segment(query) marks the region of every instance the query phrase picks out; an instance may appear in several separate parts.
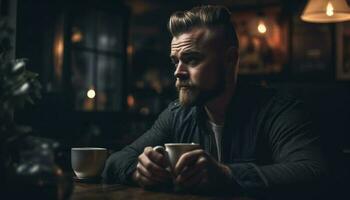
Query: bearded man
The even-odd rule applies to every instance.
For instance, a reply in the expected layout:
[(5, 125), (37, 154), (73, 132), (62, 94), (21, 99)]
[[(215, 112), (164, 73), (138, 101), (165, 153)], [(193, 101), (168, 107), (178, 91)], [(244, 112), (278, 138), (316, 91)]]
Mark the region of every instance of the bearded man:
[[(306, 185), (310, 189), (313, 184), (318, 183), (325, 171), (324, 162), (320, 153), (319, 136), (312, 130), (312, 123), (308, 114), (304, 111), (302, 102), (290, 96), (284, 96), (274, 90), (253, 86), (245, 86), (237, 83), (239, 47), (235, 29), (231, 21), (231, 13), (223, 6), (200, 6), (187, 11), (175, 12), (170, 18), (168, 27), (172, 35), (171, 50), (170, 57), (175, 67), (176, 86), (179, 93), (179, 99), (173, 102), (164, 110), (151, 128), (138, 139), (120, 151), (111, 155), (106, 163), (103, 175), (104, 180), (108, 183), (136, 184), (145, 188), (156, 188), (167, 183), (172, 182), (190, 191), (224, 191), (238, 195), (248, 195), (257, 196), (275, 192), (289, 192), (297, 191)], [(172, 174), (166, 169), (167, 164), (165, 155), (153, 148), (166, 143), (193, 143), (199, 143), (202, 148), (185, 153), (180, 157)]]

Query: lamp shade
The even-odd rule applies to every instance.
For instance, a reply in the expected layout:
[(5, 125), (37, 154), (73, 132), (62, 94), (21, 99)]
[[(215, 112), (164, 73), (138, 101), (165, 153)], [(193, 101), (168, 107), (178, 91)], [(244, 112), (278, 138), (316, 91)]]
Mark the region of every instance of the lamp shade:
[(350, 20), (350, 9), (346, 1), (347, 0), (309, 0), (305, 8), (301, 17), (302, 20), (308, 22), (321, 23), (325, 23), (340, 22)]

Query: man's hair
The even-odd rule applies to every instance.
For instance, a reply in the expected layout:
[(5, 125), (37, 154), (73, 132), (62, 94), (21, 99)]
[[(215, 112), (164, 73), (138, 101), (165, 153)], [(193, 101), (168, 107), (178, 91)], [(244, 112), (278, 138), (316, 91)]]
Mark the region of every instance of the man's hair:
[(233, 46), (237, 48), (239, 47), (236, 31), (231, 20), (231, 13), (226, 7), (222, 6), (214, 6), (209, 5), (205, 6), (195, 7), (190, 10), (186, 11), (178, 11), (171, 15), (168, 24), (168, 28), (173, 37), (176, 37), (182, 34), (190, 31), (194, 28), (205, 27), (205, 28), (214, 29), (218, 28), (223, 31), (225, 39), (226, 39), (228, 44)]

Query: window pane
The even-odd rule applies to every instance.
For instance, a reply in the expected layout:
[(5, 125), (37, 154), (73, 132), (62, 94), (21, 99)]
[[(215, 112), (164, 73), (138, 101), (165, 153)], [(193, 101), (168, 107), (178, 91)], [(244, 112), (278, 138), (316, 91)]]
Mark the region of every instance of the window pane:
[(91, 11), (92, 12), (83, 12), (81, 13), (77, 12), (75, 17), (73, 18), (72, 23), (72, 30), (71, 40), (73, 45), (79, 47), (91, 48), (95, 48), (96, 46), (94, 39), (95, 37), (96, 21), (95, 12)]
[(72, 84), (75, 96), (75, 108), (78, 110), (94, 110), (95, 106), (95, 101), (92, 94), (90, 94), (90, 99), (87, 95), (89, 90), (95, 90), (94, 83), (94, 54), (89, 52), (81, 51), (72, 51), (71, 65), (72, 69)]
[(98, 102), (97, 109), (100, 110), (114, 111), (121, 110), (122, 102), (122, 63), (120, 57), (119, 59), (111, 56), (99, 55), (98, 57), (97, 88), (97, 98)]
[(122, 52), (122, 48), (123, 34), (122, 36), (123, 24), (122, 17), (116, 15), (112, 15), (109, 13), (104, 13), (100, 12), (99, 14), (98, 12), (97, 35), (97, 47), (99, 50), (112, 51), (120, 53)]

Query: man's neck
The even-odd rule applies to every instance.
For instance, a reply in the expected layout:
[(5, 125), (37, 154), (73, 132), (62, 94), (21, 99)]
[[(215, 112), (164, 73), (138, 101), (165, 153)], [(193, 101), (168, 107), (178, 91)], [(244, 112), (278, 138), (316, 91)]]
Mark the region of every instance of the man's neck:
[(226, 90), (219, 96), (211, 100), (205, 104), (205, 110), (210, 121), (213, 122), (218, 125), (222, 125), (224, 124), (225, 116), (227, 109), (228, 106), (234, 94), (236, 88), (234, 83), (233, 85), (228, 85)]

